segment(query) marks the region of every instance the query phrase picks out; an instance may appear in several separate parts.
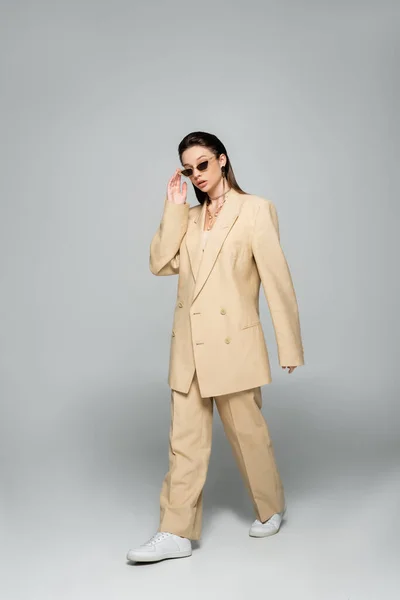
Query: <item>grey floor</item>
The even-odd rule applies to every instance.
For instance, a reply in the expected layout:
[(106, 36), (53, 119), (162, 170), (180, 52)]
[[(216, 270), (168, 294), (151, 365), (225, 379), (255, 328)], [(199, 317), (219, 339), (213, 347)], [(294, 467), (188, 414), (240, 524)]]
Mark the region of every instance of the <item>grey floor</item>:
[[(64, 431), (27, 443), (23, 454), (14, 449), (13, 470), (7, 473), (7, 522), (4, 531), (2, 586), (6, 600), (56, 600), (156, 598), (245, 598), (250, 593), (279, 600), (398, 600), (400, 591), (398, 513), (400, 492), (399, 445), (390, 415), (374, 415), (353, 400), (352, 410), (345, 411), (347, 390), (320, 382), (281, 381), (263, 388), (264, 413), (269, 423), (286, 492), (288, 516), (278, 535), (265, 539), (251, 539), (247, 532), (253, 517), (251, 505), (215, 412), (213, 450), (205, 492), (204, 527), (203, 538), (189, 558), (147, 565), (131, 565), (124, 560), (128, 548), (146, 540), (157, 528), (159, 487), (166, 468), (166, 450), (169, 420), (168, 390), (161, 386), (143, 400), (147, 409), (140, 412), (130, 390), (112, 390), (87, 402), (86, 417), (75, 422), (72, 413), (58, 415)], [(369, 398), (368, 406), (374, 406), (374, 398)]]

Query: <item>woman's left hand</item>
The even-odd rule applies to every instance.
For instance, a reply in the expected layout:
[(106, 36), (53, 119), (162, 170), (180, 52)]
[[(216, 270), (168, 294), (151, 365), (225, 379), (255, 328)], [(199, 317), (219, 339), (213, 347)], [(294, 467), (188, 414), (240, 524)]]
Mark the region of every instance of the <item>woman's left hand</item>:
[(282, 366), (282, 369), (284, 369), (288, 368), (289, 370), (288, 372), (289, 374), (293, 372), (294, 370), (295, 368), (296, 370), (296, 366), (291, 366), (285, 367), (287, 366)]

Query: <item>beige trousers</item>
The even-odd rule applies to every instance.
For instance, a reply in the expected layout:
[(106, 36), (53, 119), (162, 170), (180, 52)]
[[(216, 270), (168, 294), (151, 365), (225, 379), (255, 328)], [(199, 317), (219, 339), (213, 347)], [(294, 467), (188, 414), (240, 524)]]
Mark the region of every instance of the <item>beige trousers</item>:
[(267, 424), (261, 411), (262, 402), (261, 389), (257, 388), (237, 393), (210, 398), (201, 398), (196, 374), (188, 393), (186, 394), (171, 390), (171, 419), (169, 453), (169, 470), (163, 481), (160, 499), (160, 520), (159, 531), (165, 531), (197, 541), (201, 537), (203, 489), (206, 479), (211, 450), (212, 436), (213, 400), (215, 401), (225, 432), (229, 440), (237, 463), (253, 503), (257, 519), (265, 521), (284, 508), (284, 493), (282, 484), (277, 468), (273, 448)]

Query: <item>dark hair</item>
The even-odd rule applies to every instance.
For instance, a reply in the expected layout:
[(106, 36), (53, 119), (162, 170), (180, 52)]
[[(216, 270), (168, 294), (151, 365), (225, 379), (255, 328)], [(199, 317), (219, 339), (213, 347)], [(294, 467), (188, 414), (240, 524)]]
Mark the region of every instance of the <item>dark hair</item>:
[[(237, 182), (224, 144), (214, 135), (206, 132), (192, 132), (185, 136), (178, 146), (179, 157), (181, 161), (184, 151), (194, 146), (201, 146), (209, 149), (218, 159), (221, 154), (226, 155), (225, 176), (229, 187), (234, 189), (241, 194), (245, 193), (240, 187)], [(196, 196), (200, 204), (203, 204), (208, 198), (207, 193), (202, 191), (193, 185)]]

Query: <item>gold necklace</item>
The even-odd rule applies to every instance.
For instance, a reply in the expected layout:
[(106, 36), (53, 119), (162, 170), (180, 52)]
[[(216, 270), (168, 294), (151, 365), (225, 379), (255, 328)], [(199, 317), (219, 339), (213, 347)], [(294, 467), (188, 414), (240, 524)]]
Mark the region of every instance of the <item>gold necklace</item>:
[(225, 196), (223, 200), (218, 206), (214, 213), (212, 214), (210, 210), (208, 205), (206, 205), (206, 208), (208, 216), (208, 220), (207, 231), (210, 231), (212, 227), (222, 208), (226, 201), (226, 196), (228, 192), (225, 192), (223, 195)]
[(214, 198), (211, 198), (209, 195), (208, 197), (210, 201), (213, 201), (218, 199), (225, 195), (227, 192), (228, 194), (228, 192), (230, 188), (229, 189), (225, 191), (220, 195)]

